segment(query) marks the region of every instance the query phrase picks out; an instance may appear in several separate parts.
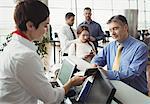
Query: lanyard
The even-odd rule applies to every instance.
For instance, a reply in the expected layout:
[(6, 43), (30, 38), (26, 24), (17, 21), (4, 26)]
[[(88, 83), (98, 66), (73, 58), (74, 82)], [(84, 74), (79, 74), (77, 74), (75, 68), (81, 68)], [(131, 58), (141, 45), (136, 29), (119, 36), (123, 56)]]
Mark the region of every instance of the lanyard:
[(18, 35), (30, 41), (31, 41), (26, 35), (19, 30), (15, 30), (17, 31), (12, 32), (12, 34), (16, 33)]

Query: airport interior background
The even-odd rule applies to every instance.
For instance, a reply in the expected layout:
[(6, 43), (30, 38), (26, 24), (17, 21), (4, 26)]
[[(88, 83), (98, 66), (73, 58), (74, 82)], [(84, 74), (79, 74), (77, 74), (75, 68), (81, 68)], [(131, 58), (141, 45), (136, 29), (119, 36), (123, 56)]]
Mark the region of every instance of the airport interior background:
[[(48, 36), (51, 32), (53, 39), (57, 38), (57, 34), (60, 28), (64, 23), (65, 21), (64, 17), (67, 12), (73, 12), (75, 15), (75, 22), (73, 26), (76, 30), (76, 28), (84, 19), (83, 13), (83, 9), (86, 7), (90, 7), (92, 10), (92, 19), (98, 22), (101, 26), (103, 31), (107, 34), (108, 28), (107, 30), (107, 25), (106, 23), (108, 19), (114, 15), (120, 14), (125, 15), (132, 25), (133, 24), (134, 29), (136, 29), (138, 33), (139, 38), (142, 39), (142, 34), (149, 33), (150, 31), (150, 0), (40, 0), (43, 1), (49, 7), (50, 11), (50, 24), (52, 29), (53, 30), (48, 32)], [(20, 1), (18, 0), (0, 0), (0, 47), (6, 41), (6, 37), (14, 30), (15, 30), (15, 24), (13, 18), (14, 7), (15, 7), (17, 1)], [(48, 57), (50, 61), (50, 65), (52, 65), (60, 61), (60, 52), (59, 43), (55, 42), (55, 55), (54, 52), (54, 41), (50, 43), (49, 55)], [(55, 60), (54, 58), (54, 54), (56, 58)]]

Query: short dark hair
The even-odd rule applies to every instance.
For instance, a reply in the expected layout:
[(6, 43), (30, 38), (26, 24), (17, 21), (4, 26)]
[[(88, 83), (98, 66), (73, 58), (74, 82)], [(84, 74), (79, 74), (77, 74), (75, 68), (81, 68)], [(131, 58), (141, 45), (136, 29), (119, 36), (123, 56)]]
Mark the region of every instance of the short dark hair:
[(109, 23), (114, 22), (120, 23), (121, 21), (123, 24), (127, 24), (128, 26), (128, 23), (126, 17), (122, 15), (116, 15), (112, 17), (107, 21), (107, 24), (111, 24)]
[(48, 8), (45, 4), (40, 1), (36, 0), (22, 0), (24, 1), (20, 1), (16, 6), (14, 14), (14, 18), (17, 28), (21, 30), (21, 31), (25, 31), (27, 30), (26, 23), (29, 21), (31, 21), (35, 27), (37, 29), (40, 23), (44, 21), (45, 19), (46, 21), (47, 16), (48, 18), (50, 13)]
[(70, 17), (74, 17), (75, 16), (72, 12), (68, 12), (67, 14), (66, 12), (65, 18), (66, 20), (70, 18)]
[(88, 26), (84, 25), (82, 25), (78, 27), (77, 29), (77, 33), (78, 37), (80, 33), (81, 34), (82, 31), (85, 30), (89, 32), (89, 30)]
[(90, 10), (91, 12), (91, 8), (89, 7), (85, 7), (84, 10)]

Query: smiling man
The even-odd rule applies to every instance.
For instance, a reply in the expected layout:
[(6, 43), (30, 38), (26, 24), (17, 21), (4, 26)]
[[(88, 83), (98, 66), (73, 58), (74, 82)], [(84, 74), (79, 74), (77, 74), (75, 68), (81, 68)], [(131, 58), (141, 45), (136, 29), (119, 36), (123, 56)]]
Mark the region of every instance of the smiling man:
[(139, 41), (132, 37), (128, 34), (128, 25), (127, 21), (125, 17), (121, 15), (116, 15), (109, 19), (107, 23), (108, 24), (109, 30), (112, 37), (112, 38), (116, 40), (112, 42), (105, 47), (104, 47), (102, 51), (101, 51), (93, 58), (92, 62), (93, 66), (100, 66), (105, 67), (103, 66), (107, 65), (108, 69), (107, 71), (103, 70), (106, 75), (107, 75), (109, 79), (116, 80), (120, 80), (131, 86), (136, 89), (145, 94), (147, 94), (148, 90), (147, 90), (146, 71), (146, 67), (148, 55), (148, 51), (147, 47), (143, 42)]

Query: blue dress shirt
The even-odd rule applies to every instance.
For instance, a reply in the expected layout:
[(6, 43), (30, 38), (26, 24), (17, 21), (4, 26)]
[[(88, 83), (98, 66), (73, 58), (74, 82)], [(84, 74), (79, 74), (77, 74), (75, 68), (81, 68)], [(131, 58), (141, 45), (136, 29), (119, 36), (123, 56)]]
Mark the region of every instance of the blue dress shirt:
[(134, 38), (130, 36), (120, 44), (123, 44), (123, 49), (121, 55), (120, 66), (119, 71), (112, 70), (112, 68), (116, 53), (117, 49), (117, 42), (115, 41), (112, 42), (105, 47), (92, 59), (91, 63), (104, 67), (106, 64), (108, 69), (107, 74), (108, 78), (112, 80), (120, 80), (131, 86), (136, 89), (144, 93), (146, 93), (148, 92), (147, 87), (146, 72), (146, 68), (148, 57), (148, 50), (146, 45), (142, 42), (141, 42)]

